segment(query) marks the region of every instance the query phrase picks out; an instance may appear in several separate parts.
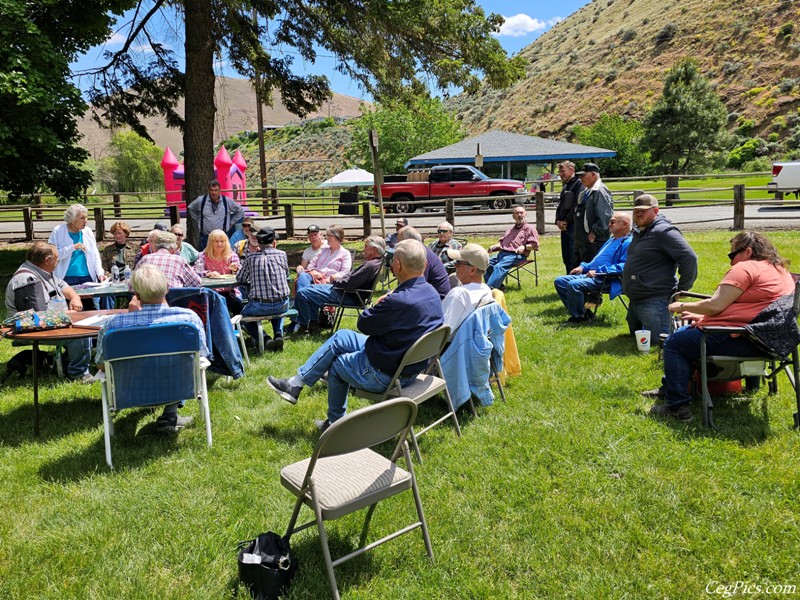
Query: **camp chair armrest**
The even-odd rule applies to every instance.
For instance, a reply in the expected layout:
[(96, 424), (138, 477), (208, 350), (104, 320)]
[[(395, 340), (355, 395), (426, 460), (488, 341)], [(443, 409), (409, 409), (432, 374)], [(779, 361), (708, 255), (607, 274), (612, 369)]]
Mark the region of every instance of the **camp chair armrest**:
[(747, 331), (744, 327), (722, 326), (712, 326), (708, 327), (702, 326), (701, 328), (703, 332), (710, 333), (716, 333), (739, 334), (746, 335)]

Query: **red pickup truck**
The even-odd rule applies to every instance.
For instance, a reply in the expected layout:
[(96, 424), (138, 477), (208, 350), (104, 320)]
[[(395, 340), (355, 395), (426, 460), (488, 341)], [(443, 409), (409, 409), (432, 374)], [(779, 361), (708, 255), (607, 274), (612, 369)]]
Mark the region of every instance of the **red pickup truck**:
[[(424, 200), (443, 200), (449, 198), (480, 197), (492, 197), (488, 200), (483, 199), (478, 202), (496, 210), (509, 208), (513, 200), (512, 196), (527, 193), (523, 182), (515, 180), (491, 179), (470, 165), (433, 166), (430, 171), (409, 173), (405, 182), (387, 182), (382, 185), (382, 193), (385, 207), (392, 212), (403, 213), (413, 213), (418, 206), (410, 202)], [(424, 204), (425, 209), (435, 204)]]

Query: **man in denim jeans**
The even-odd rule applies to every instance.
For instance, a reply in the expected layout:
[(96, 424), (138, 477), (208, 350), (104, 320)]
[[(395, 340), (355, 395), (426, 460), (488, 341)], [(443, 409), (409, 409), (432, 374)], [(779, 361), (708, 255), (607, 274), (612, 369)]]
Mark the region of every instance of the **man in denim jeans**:
[(678, 290), (689, 291), (697, 278), (697, 256), (676, 226), (659, 213), (658, 200), (650, 194), (642, 194), (635, 199), (633, 210), (634, 230), (623, 271), (622, 286), (630, 301), (627, 316), (627, 322), (631, 334), (640, 329), (649, 330), (654, 341), (661, 333), (669, 334), (669, 317), (668, 306), (671, 295)]
[[(295, 404), (304, 386), (312, 386), (328, 371), (328, 406), (327, 419), (314, 421), (321, 432), (346, 414), (347, 396), (350, 386), (375, 393), (385, 392), (406, 352), (422, 335), (441, 326), (443, 322), (442, 305), (437, 291), (423, 278), (427, 254), (425, 246), (417, 240), (409, 239), (398, 242), (391, 267), (399, 286), (363, 312), (358, 320), (358, 329), (364, 334), (349, 330), (339, 330), (322, 345), (297, 371), (297, 375), (284, 379), (268, 377), (268, 385), (290, 404)], [(401, 385), (406, 385), (419, 373), (427, 367), (427, 360), (406, 367), (401, 376)]]

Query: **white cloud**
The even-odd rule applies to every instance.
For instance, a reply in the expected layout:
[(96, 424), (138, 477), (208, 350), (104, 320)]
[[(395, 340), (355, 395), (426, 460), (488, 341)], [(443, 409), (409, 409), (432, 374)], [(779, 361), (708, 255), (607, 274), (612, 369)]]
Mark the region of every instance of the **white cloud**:
[(105, 43), (106, 46), (114, 46), (121, 45), (126, 41), (126, 36), (119, 32), (115, 32), (112, 36), (107, 39)]
[(505, 17), (505, 21), (501, 27), (497, 35), (500, 36), (519, 37), (527, 35), (530, 33), (541, 31), (551, 27), (563, 19), (560, 17), (555, 17), (545, 22), (521, 13), (513, 16)]

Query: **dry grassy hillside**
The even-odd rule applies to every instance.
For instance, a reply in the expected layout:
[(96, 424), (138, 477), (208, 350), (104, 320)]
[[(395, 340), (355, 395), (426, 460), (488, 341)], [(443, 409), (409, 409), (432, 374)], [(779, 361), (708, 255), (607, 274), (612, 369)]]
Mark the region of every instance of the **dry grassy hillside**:
[[(255, 94), (248, 80), (220, 77), (216, 81), (216, 97), (217, 113), (214, 138), (215, 145), (240, 131), (257, 130)], [(89, 151), (93, 158), (98, 159), (104, 156), (112, 131), (102, 128), (87, 116), (79, 121), (79, 130), (84, 136), (80, 144)], [(178, 155), (183, 149), (182, 134), (177, 130), (167, 128), (162, 119), (157, 116), (143, 120), (156, 144), (163, 148), (168, 146)], [(360, 99), (335, 93), (330, 101), (315, 112), (309, 115), (309, 119), (320, 116), (349, 117), (360, 115)], [(291, 122), (297, 122), (299, 118), (290, 113), (281, 103), (277, 92), (273, 97), (273, 107), (264, 107), (264, 125), (284, 125)], [(178, 112), (183, 114), (183, 99), (178, 103)]]
[(526, 78), (506, 91), (484, 90), (472, 97), (462, 95), (450, 100), (449, 107), (456, 111), (472, 134), (491, 129), (503, 129), (531, 135), (566, 137), (573, 124), (591, 124), (599, 113), (622, 114), (640, 118), (661, 94), (664, 73), (680, 57), (693, 56), (716, 87), (731, 116), (731, 127), (742, 117), (756, 121), (755, 133), (786, 133), (788, 124), (796, 123), (800, 106), (800, 3), (793, 0), (767, 0), (755, 3), (736, 0), (593, 0), (521, 51), (529, 61)]

